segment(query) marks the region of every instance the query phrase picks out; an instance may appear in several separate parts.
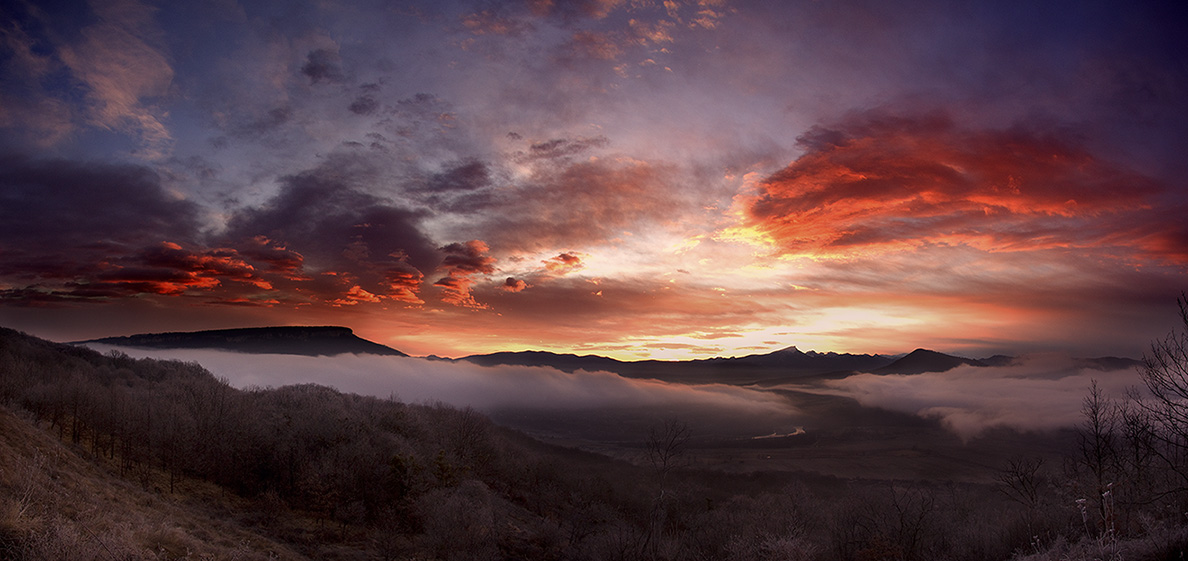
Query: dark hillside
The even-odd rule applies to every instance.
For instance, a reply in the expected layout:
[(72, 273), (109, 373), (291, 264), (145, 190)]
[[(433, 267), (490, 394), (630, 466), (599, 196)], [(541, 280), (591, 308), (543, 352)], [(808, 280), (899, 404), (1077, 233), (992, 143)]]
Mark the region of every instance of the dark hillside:
[(404, 353), (392, 348), (357, 337), (350, 328), (330, 326), (293, 326), (289, 327), (269, 327), (147, 334), (89, 340), (78, 343), (98, 343), (116, 346), (159, 349), (182, 348), (187, 349), (208, 348), (250, 353), (290, 354), (314, 356), (330, 356), (347, 353), (399, 356), (409, 356)]
[[(1166, 520), (1119, 501), (1115, 518), (1093, 518), (1070, 499), (1095, 490), (1093, 476), (1074, 458), (1065, 469), (1048, 469), (1028, 458), (1005, 460), (991, 454), (980, 461), (1003, 463), (1000, 484), (935, 480), (877, 480), (781, 472), (734, 473), (697, 467), (708, 459), (696, 456), (688, 426), (673, 418), (640, 434), (633, 463), (545, 444), (496, 425), (474, 410), (364, 397), (313, 384), (239, 391), (194, 363), (141, 359), (45, 341), (0, 327), (0, 559), (28, 560), (323, 559), (541, 560), (545, 561), (806, 560), (934, 559), (999, 560), (1062, 545), (1061, 559), (1119, 558), (1103, 548), (1105, 536), (1127, 536), (1127, 559), (1178, 558), (1187, 535), (1175, 514), (1188, 502), (1166, 503)], [(796, 456), (800, 440), (772, 439), (748, 454)], [(840, 464), (861, 461), (862, 449), (835, 448)], [(1119, 530), (1104, 526), (1116, 518)]]
[(105, 463), (93, 462), (78, 448), (65, 444), (7, 408), (0, 406), (0, 559), (179, 559), (188, 555), (194, 558), (256, 560), (294, 560), (306, 558), (287, 546), (244, 527), (227, 514), (243, 515), (251, 504), (223, 497), (216, 503), (226, 508), (214, 510), (200, 498), (218, 490), (189, 481), (184, 492), (166, 498), (147, 485), (122, 478)]
[[(552, 448), (495, 426), (475, 411), (438, 405), (413, 405), (343, 393), (323, 386), (305, 385), (253, 391), (235, 390), (194, 363), (140, 359), (41, 340), (0, 327), (0, 401), (19, 408), (72, 451), (119, 477), (115, 482), (144, 489), (156, 501), (194, 501), (233, 518), (246, 534), (260, 533), (311, 559), (432, 557), (454, 559), (494, 558), (502, 552), (524, 559), (553, 559), (562, 548), (598, 549), (606, 538), (598, 532), (603, 523), (639, 531), (635, 513), (648, 511), (634, 482), (649, 478), (636, 467), (583, 453)], [(41, 528), (19, 517), (0, 530), (10, 558), (76, 558), (39, 555)], [(154, 557), (137, 543), (118, 543), (119, 559), (175, 559), (185, 554)], [(122, 493), (101, 481), (90, 494), (101, 498)], [(586, 520), (585, 508), (595, 503), (607, 505), (596, 520)], [(94, 533), (104, 526), (87, 517), (79, 528)], [(222, 491), (193, 496), (192, 487), (212, 486)], [(632, 483), (589, 487), (602, 478)], [(20, 503), (19, 492), (8, 491), (5, 505)], [(118, 503), (100, 500), (96, 509), (120, 509)], [(140, 528), (116, 539), (140, 541)], [(581, 523), (584, 535), (570, 536), (572, 525)], [(25, 442), (18, 430), (4, 433)], [(237, 515), (235, 504), (248, 505)]]

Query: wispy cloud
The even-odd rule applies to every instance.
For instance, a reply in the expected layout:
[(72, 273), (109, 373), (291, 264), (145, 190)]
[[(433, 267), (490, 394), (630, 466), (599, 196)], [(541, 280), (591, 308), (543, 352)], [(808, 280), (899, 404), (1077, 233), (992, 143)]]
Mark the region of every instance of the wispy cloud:
[(78, 79), (86, 85), (90, 102), (89, 118), (92, 122), (103, 127), (130, 132), (140, 138), (141, 146), (138, 153), (146, 159), (153, 160), (169, 155), (173, 139), (165, 120), (166, 112), (155, 102), (167, 94), (173, 79), (174, 71), (167, 55), (158, 45), (161, 33), (154, 20), (155, 9), (133, 0), (90, 3), (98, 21), (82, 30), (79, 41), (62, 47), (59, 56)]

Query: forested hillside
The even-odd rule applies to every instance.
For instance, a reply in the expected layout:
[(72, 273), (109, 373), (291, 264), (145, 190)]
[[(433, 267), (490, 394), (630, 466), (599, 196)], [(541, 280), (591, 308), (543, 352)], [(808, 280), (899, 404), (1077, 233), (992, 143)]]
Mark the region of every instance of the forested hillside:
[(544, 444), (495, 425), (474, 410), (363, 397), (313, 385), (239, 390), (193, 363), (141, 359), (48, 342), (6, 329), (0, 333), (0, 559), (526, 559), (530, 560), (759, 559), (1003, 559), (1176, 558), (1185, 545), (1183, 500), (1173, 471), (1161, 466), (1155, 453), (1169, 448), (1136, 446), (1139, 425), (1105, 424), (1108, 404), (1090, 395), (1080, 456), (1054, 467), (1026, 458), (1003, 458), (999, 481), (990, 485), (936, 481), (865, 481), (795, 473), (726, 474), (691, 469), (686, 459), (687, 429), (678, 419), (654, 426), (633, 464)]

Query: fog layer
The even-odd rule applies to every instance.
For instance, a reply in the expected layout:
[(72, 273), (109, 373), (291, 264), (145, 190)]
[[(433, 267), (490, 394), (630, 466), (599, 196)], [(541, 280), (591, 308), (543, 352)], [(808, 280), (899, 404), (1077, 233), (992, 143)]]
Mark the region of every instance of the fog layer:
[(1047, 430), (1074, 426), (1081, 421), (1081, 406), (1092, 382), (1096, 380), (1108, 398), (1123, 398), (1127, 388), (1142, 384), (1135, 369), (1103, 370), (1064, 355), (1038, 354), (1021, 357), (1009, 366), (995, 367), (961, 366), (945, 372), (910, 375), (859, 374), (825, 383), (826, 392), (852, 397), (864, 405), (915, 414), (922, 417), (939, 419), (945, 426), (964, 438), (971, 438), (990, 428), (1003, 427), (1025, 430)]
[(694, 386), (625, 378), (605, 371), (567, 373), (548, 367), (502, 366), (487, 367), (463, 362), (438, 361), (415, 358), (344, 354), (332, 357), (239, 353), (214, 350), (151, 350), (91, 345), (102, 353), (114, 348), (131, 356), (195, 361), (238, 388), (277, 386), (310, 383), (331, 386), (341, 391), (386, 398), (392, 396), (407, 402), (439, 401), (460, 407), (470, 406), (483, 411), (507, 409), (593, 409), (627, 407), (692, 407), (748, 413), (790, 413), (791, 409), (783, 399), (769, 393), (719, 384)]

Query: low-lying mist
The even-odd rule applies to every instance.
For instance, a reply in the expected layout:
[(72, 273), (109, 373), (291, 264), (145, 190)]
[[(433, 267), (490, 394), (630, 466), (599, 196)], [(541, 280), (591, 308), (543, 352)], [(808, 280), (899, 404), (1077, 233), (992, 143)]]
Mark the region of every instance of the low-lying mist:
[(1081, 407), (1094, 379), (1108, 399), (1124, 399), (1127, 389), (1142, 385), (1138, 373), (1134, 368), (1104, 370), (1062, 354), (1037, 354), (1020, 357), (1008, 366), (994, 367), (961, 366), (945, 372), (908, 375), (882, 375), (863, 373), (825, 382), (822, 389), (799, 389), (852, 397), (865, 406), (882, 408), (940, 420), (946, 427), (965, 439), (975, 437), (989, 429), (1002, 427), (1028, 431), (1075, 427), (1082, 419)]
[[(720, 384), (690, 385), (624, 377), (605, 371), (567, 373), (550, 367), (508, 366), (482, 366), (470, 363), (387, 356), (345, 354), (332, 357), (242, 353), (204, 349), (152, 350), (90, 345), (101, 352), (114, 348), (131, 356), (194, 361), (240, 388), (316, 383), (347, 392), (417, 403), (442, 402), (458, 407), (472, 407), (489, 415), (499, 423), (547, 437), (593, 441), (639, 441), (658, 420), (675, 418), (688, 424), (695, 434), (708, 439), (732, 439), (796, 431), (802, 424), (820, 427), (839, 425), (855, 411), (828, 409), (808, 414), (777, 392)], [(904, 375), (854, 374), (844, 378), (766, 388), (848, 397), (867, 408), (877, 408), (936, 420), (966, 441), (996, 427), (1039, 432), (1074, 427), (1082, 420), (1082, 402), (1095, 379), (1107, 398), (1124, 399), (1127, 389), (1142, 384), (1134, 368), (1104, 369), (1101, 365), (1059, 354), (1024, 355), (1007, 366), (987, 367), (961, 366), (945, 372)]]
[[(613, 425), (630, 424), (635, 436), (646, 433), (646, 425), (660, 418), (677, 418), (706, 431), (722, 432), (721, 420), (729, 420), (727, 432), (765, 434), (791, 425), (790, 418), (795, 412), (785, 399), (771, 393), (721, 384), (690, 385), (626, 378), (604, 371), (567, 373), (550, 367), (505, 366), (482, 366), (469, 363), (386, 356), (345, 354), (331, 357), (242, 353), (203, 349), (150, 350), (100, 345), (89, 345), (100, 352), (115, 349), (130, 356), (193, 361), (238, 388), (265, 387), (312, 383), (333, 387), (341, 391), (384, 398), (393, 397), (406, 402), (442, 402), (459, 407), (472, 407), (520, 429), (563, 421), (570, 436), (624, 438), (627, 427)], [(616, 428), (621, 434), (606, 434), (608, 428)]]

